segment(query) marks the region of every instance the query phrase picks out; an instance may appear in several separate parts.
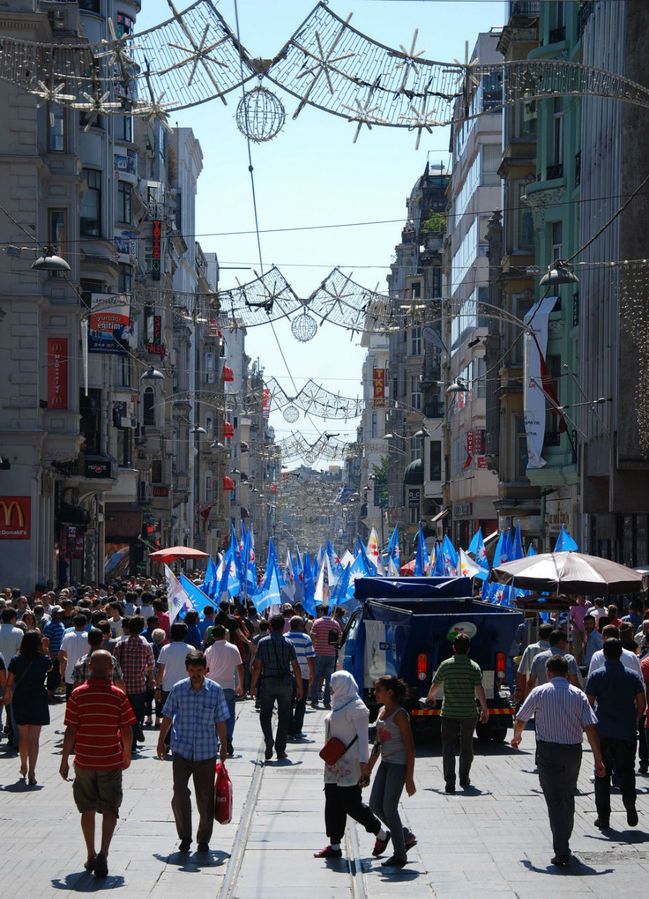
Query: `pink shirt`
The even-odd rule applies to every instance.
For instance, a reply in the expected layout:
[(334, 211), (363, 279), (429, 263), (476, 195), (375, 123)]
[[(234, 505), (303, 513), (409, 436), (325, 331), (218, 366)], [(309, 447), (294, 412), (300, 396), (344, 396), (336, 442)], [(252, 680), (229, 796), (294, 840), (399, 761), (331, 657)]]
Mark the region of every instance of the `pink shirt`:
[(583, 605), (578, 605), (580, 604), (570, 606), (570, 614), (575, 628), (583, 633), (584, 631), (584, 619), (593, 605), (587, 599)]
[(217, 640), (206, 650), (207, 668), (207, 677), (216, 682), (224, 689), (235, 689), (235, 675), (237, 667), (243, 663), (238, 647), (226, 640)]

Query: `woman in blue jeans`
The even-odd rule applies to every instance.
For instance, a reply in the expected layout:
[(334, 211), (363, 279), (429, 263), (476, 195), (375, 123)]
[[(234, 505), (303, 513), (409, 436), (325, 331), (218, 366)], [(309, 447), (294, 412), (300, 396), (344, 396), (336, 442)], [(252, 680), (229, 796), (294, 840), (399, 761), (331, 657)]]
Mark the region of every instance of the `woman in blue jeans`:
[(377, 702), (382, 704), (376, 722), (376, 739), (369, 762), (371, 771), (380, 755), (381, 760), (370, 795), (370, 808), (389, 830), (385, 839), (377, 838), (372, 855), (376, 857), (382, 855), (390, 839), (393, 843), (393, 855), (381, 864), (385, 867), (403, 867), (407, 861), (406, 852), (418, 842), (415, 835), (402, 825), (397, 806), (404, 787), (410, 797), (417, 791), (414, 782), (414, 764), (415, 760), (414, 743), (408, 714), (401, 704), (408, 692), (407, 683), (393, 676), (382, 676), (375, 681), (375, 695)]

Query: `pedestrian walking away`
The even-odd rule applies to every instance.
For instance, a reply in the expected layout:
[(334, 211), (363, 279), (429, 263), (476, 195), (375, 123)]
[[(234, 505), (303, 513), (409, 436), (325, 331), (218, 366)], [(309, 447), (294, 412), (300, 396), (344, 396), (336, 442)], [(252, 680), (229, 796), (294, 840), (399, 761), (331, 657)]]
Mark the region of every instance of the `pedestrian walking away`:
[(318, 708), (320, 682), (323, 682), (323, 703), (325, 708), (330, 708), (330, 692), (329, 685), (331, 676), (335, 669), (337, 650), (337, 645), (342, 635), (342, 630), (339, 623), (327, 614), (327, 607), (322, 605), (317, 607), (318, 618), (313, 622), (309, 635), (312, 641), (315, 652), (315, 678), (311, 690), (311, 707)]
[(462, 633), (454, 638), (452, 657), (443, 661), (435, 673), (426, 700), (431, 703), (442, 686), (444, 690), (441, 712), (441, 733), (445, 789), (447, 793), (454, 793), (456, 787), (455, 756), (458, 734), (460, 738), (459, 767), (459, 782), (462, 789), (470, 786), (470, 771), (473, 758), (473, 736), (478, 718), (476, 707), (476, 696), (480, 703), (481, 709), (479, 720), (485, 725), (490, 717), (482, 680), (482, 673), (478, 664), (468, 658), (470, 638)]
[(611, 775), (615, 772), (616, 782), (620, 789), (627, 816), (627, 823), (631, 826), (637, 825), (635, 770), (636, 736), (638, 721), (642, 720), (646, 705), (644, 684), (633, 672), (626, 670), (621, 662), (622, 644), (620, 640), (612, 638), (606, 640), (603, 647), (605, 662), (604, 668), (597, 669), (589, 678), (586, 687), (587, 700), (595, 710), (602, 759), (606, 770), (604, 776), (595, 779), (595, 799), (598, 816), (594, 824), (601, 829), (608, 829), (611, 810), (610, 799)]
[(27, 777), (29, 786), (36, 785), (35, 767), (38, 756), (41, 727), (50, 723), (48, 700), (45, 684), (45, 679), (52, 666), (51, 658), (43, 652), (43, 640), (39, 631), (34, 629), (26, 631), (17, 654), (9, 662), (5, 691), (5, 701), (10, 699), (13, 687), (12, 703), (14, 720), (19, 730), (20, 778)]
[[(270, 635), (260, 640), (257, 647), (251, 682), (251, 696), (255, 696), (258, 679), (261, 673), (263, 678), (260, 690), (260, 722), (265, 742), (265, 760), (271, 760), (274, 748), (279, 760), (286, 759), (286, 747), (291, 714), (291, 707), (293, 691), (291, 671), (296, 680), (296, 696), (298, 700), (302, 698), (302, 681), (300, 669), (293, 644), (283, 636), (284, 619), (282, 615), (274, 615), (270, 621)], [(278, 721), (276, 734), (273, 739), (272, 726), (272, 713), (275, 702), (277, 703)]]
[(568, 680), (569, 664), (562, 655), (552, 655), (546, 662), (548, 682), (533, 689), (517, 713), (511, 745), (517, 749), (520, 745), (523, 731), (528, 720), (535, 715), (537, 743), (537, 761), (540, 783), (546, 802), (552, 835), (554, 852), (552, 864), (561, 867), (567, 866), (572, 858), (569, 843), (574, 824), (575, 796), (582, 755), (582, 739), (584, 730), (592, 749), (596, 775), (602, 777), (606, 770), (602, 760), (596, 726), (597, 719), (583, 691), (571, 685)]
[(163, 761), (167, 754), (166, 735), (171, 729), (171, 748), (173, 763), (173, 794), (171, 803), (180, 842), (180, 852), (189, 852), (192, 839), (192, 814), (188, 781), (192, 776), (199, 815), (197, 834), (197, 850), (202, 853), (208, 852), (214, 821), (214, 789), (217, 746), (220, 742), (219, 756), (223, 763), (227, 759), (226, 738), (226, 725), (228, 711), (222, 688), (216, 683), (206, 678), (207, 662), (203, 651), (193, 650), (187, 654), (185, 663), (188, 676), (173, 686), (165, 703), (157, 748), (158, 757)]
[(128, 628), (128, 632), (116, 645), (114, 655), (122, 669), (126, 692), (137, 721), (133, 734), (133, 751), (136, 751), (136, 741), (144, 742), (142, 727), (144, 721), (146, 705), (147, 685), (151, 688), (155, 685), (153, 678), (155, 665), (155, 661), (150, 644), (141, 635), (145, 623), (142, 616), (136, 615), (129, 619), (123, 619), (122, 628)]
[(332, 711), (325, 717), (325, 743), (335, 737), (344, 745), (345, 750), (333, 764), (325, 763), (324, 778), (325, 788), (325, 827), (329, 842), (325, 848), (315, 853), (313, 857), (328, 859), (342, 857), (341, 845), (348, 815), (359, 823), (368, 831), (387, 846), (388, 832), (383, 828), (380, 820), (362, 800), (362, 784), (368, 786), (370, 777), (368, 728), (369, 720), (369, 711), (359, 695), (356, 681), (349, 672), (339, 671), (331, 676)]
[(215, 624), (212, 630), (213, 643), (209, 646), (205, 653), (207, 664), (207, 677), (219, 684), (223, 689), (229, 715), (226, 726), (227, 741), (227, 752), (230, 757), (234, 754), (233, 741), (233, 736), (236, 719), (235, 708), (235, 698), (244, 696), (244, 667), (241, 655), (237, 646), (227, 641), (225, 627), (221, 624)]
[(315, 653), (311, 639), (304, 631), (304, 619), (295, 614), (290, 620), (290, 627), (285, 636), (294, 646), (301, 673), (302, 691), (301, 699), (297, 700), (297, 680), (293, 678), (292, 685), (293, 692), (292, 703), (291, 722), (289, 726), (289, 741), (299, 741), (306, 736), (302, 731), (305, 713), (307, 697), (315, 679)]
[[(64, 780), (69, 780), (69, 755), (74, 750), (75, 776), (73, 786), (73, 796), (81, 817), (81, 826), (87, 850), (86, 870), (94, 872), (96, 877), (105, 877), (108, 872), (108, 854), (122, 799), (122, 770), (129, 768), (131, 757), (132, 727), (136, 720), (126, 695), (110, 682), (112, 663), (110, 654), (104, 650), (96, 650), (89, 660), (90, 679), (72, 692), (67, 704), (64, 723), (66, 727), (59, 771)], [(95, 852), (95, 817), (97, 813), (102, 815), (101, 843), (99, 852)]]
[(393, 845), (393, 855), (381, 865), (401, 867), (407, 863), (406, 852), (417, 843), (415, 835), (402, 825), (398, 810), (399, 799), (405, 786), (408, 796), (413, 796), (416, 791), (414, 780), (415, 751), (409, 716), (402, 704), (408, 693), (408, 684), (393, 676), (382, 676), (376, 680), (374, 689), (376, 701), (381, 704), (376, 723), (376, 738), (369, 762), (370, 771), (380, 757), (380, 764), (372, 787), (369, 804), (372, 811), (389, 830), (385, 840), (377, 838), (372, 855), (376, 857), (382, 855), (391, 836)]

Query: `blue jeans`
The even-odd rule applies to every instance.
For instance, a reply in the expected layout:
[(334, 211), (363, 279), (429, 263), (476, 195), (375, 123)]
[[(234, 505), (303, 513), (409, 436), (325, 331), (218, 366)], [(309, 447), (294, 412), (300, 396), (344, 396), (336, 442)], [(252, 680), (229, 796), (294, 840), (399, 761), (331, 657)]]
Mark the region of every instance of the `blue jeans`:
[(229, 714), (229, 717), (226, 721), (226, 732), (228, 741), (232, 741), (232, 739), (235, 723), (235, 689), (224, 689), (224, 696)]
[(318, 702), (318, 689), (320, 678), (324, 677), (324, 706), (330, 705), (330, 678), (335, 669), (336, 657), (332, 656), (316, 655), (315, 660), (315, 675), (311, 693), (311, 702)]
[(400, 858), (406, 858), (405, 839), (406, 833), (402, 825), (398, 810), (399, 799), (405, 785), (407, 765), (381, 761), (373, 783), (369, 803), (371, 811), (385, 824), (391, 835), (393, 844), (394, 855)]
[[(261, 687), (260, 698), (260, 723), (266, 744), (266, 748), (272, 750), (273, 744), (278, 754), (284, 753), (286, 748), (288, 731), (291, 717), (292, 693), (292, 684), (290, 678), (285, 679), (280, 677), (264, 677)], [(277, 700), (278, 720), (276, 736), (273, 741), (272, 724), (272, 710)]]

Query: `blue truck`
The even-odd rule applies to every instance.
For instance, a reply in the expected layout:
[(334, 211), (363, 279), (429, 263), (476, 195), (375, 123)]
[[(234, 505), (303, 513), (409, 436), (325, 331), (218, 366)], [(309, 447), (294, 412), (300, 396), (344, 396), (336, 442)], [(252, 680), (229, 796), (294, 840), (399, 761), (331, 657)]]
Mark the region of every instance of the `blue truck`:
[(374, 698), (373, 687), (375, 679), (382, 675), (395, 675), (409, 683), (413, 727), (439, 729), (439, 707), (424, 707), (422, 701), (427, 695), (434, 673), (442, 661), (452, 655), (452, 642), (457, 634), (466, 633), (471, 639), (470, 657), (480, 665), (490, 714), (488, 724), (477, 724), (478, 740), (503, 741), (513, 722), (514, 711), (506, 681), (507, 658), (516, 630), (523, 616), (520, 611), (487, 603), (472, 595), (471, 579), (467, 577), (385, 578), (366, 577), (355, 581), (355, 595), (360, 604), (350, 616), (341, 638), (339, 664), (354, 675), (373, 720), (378, 710)]

